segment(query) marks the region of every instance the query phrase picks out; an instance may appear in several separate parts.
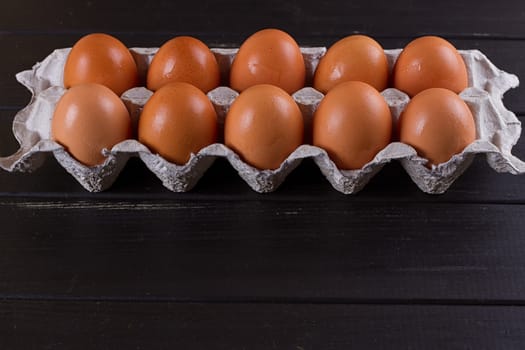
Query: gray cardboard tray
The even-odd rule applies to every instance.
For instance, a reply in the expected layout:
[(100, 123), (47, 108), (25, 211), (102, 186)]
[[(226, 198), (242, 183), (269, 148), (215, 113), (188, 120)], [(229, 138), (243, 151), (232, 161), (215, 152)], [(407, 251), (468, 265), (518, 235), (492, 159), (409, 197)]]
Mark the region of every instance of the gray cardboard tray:
[[(411, 146), (398, 142), (393, 142), (379, 152), (373, 160), (359, 170), (339, 170), (323, 149), (307, 144), (299, 146), (276, 170), (259, 170), (247, 164), (233, 151), (221, 143), (213, 144), (192, 155), (187, 164), (181, 165), (170, 163), (135, 140), (126, 140), (103, 152), (107, 155), (106, 161), (99, 166), (88, 167), (75, 160), (58, 144), (50, 139), (50, 127), (55, 105), (66, 90), (63, 86), (63, 67), (70, 48), (56, 50), (32, 68), (17, 74), (17, 80), (31, 91), (33, 97), (28, 105), (16, 114), (13, 123), (13, 132), (21, 147), (15, 154), (0, 159), (0, 167), (8, 171), (34, 171), (49, 153), (88, 191), (97, 192), (109, 189), (130, 157), (139, 157), (152, 172), (160, 179), (165, 187), (173, 191), (180, 192), (191, 190), (217, 157), (225, 157), (254, 191), (261, 192), (271, 192), (278, 188), (288, 174), (296, 168), (304, 158), (312, 158), (326, 178), (336, 190), (346, 194), (354, 193), (362, 189), (368, 182), (387, 162), (398, 160), (418, 187), (426, 193), (444, 193), (468, 167), (476, 154), (485, 154), (489, 165), (496, 171), (522, 175), (525, 171), (525, 163), (513, 156), (511, 152), (521, 133), (521, 124), (514, 114), (505, 107), (502, 101), (504, 93), (519, 84), (518, 78), (495, 67), (485, 55), (477, 50), (459, 50), (468, 68), (469, 86), (460, 95), (472, 111), (476, 123), (477, 139), (461, 153), (451, 158), (448, 162), (429, 168), (425, 166), (426, 160), (420, 157)], [(301, 108), (307, 129), (311, 124), (311, 118), (324, 95), (312, 88), (306, 87), (292, 95)], [(219, 124), (223, 124), (228, 108), (238, 94), (228, 87), (222, 86), (209, 92), (208, 96), (217, 110)], [(127, 91), (121, 96), (130, 111), (131, 118), (136, 124), (142, 108), (152, 93), (142, 86)], [(409, 100), (409, 96), (398, 90), (390, 88), (382, 92), (391, 110), (393, 119), (397, 119)], [(301, 48), (307, 69), (307, 82), (311, 81), (318, 62), (327, 49), (323, 47)], [(132, 48), (131, 51), (138, 65), (140, 74), (145, 77), (149, 63), (158, 48)], [(212, 48), (219, 63), (222, 76), (227, 76), (237, 49)], [(391, 69), (401, 50), (385, 50)]]

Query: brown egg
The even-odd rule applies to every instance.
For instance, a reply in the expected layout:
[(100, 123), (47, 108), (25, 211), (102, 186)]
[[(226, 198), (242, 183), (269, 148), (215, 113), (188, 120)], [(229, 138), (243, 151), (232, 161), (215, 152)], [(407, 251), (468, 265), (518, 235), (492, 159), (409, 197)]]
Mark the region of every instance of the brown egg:
[(414, 96), (418, 93), (426, 89), (439, 87), (449, 89), (457, 93), (461, 92), (468, 87), (468, 78), (466, 66), (462, 58), (454, 46), (444, 39), (433, 36), (424, 36), (416, 39), (409, 43), (403, 50), (396, 61), (393, 72), (393, 83), (394, 87), (406, 93), (410, 96)]
[(138, 85), (138, 74), (136, 64), (131, 54), (124, 44), (117, 39), (107, 34), (95, 33), (87, 35), (82, 38), (74, 45), (69, 54), (64, 67), (64, 86), (67, 88), (80, 84), (87, 83), (96, 83), (104, 85), (108, 87), (120, 96), (123, 92)]
[(326, 150), (331, 160), (336, 164), (339, 169), (360, 169), (374, 158), (376, 154), (388, 145), (391, 139), (392, 121), (390, 110), (383, 96), (373, 87), (365, 83), (357, 81), (351, 81), (339, 84), (328, 92), (319, 105), (314, 115), (313, 122), (313, 144)]
[(370, 84), (379, 91), (386, 89), (388, 84), (388, 62), (383, 49), (378, 42), (368, 36), (362, 35), (352, 35), (344, 38), (332, 45), (321, 59), (316, 69), (314, 77), (313, 87), (323, 93), (325, 93), (338, 84), (347, 81), (361, 81)]
[(435, 165), (446, 162), (454, 155), (462, 152), (464, 148), (473, 142), (476, 137), (476, 128), (473, 116), (467, 105), (458, 95), (447, 89), (439, 88), (432, 88), (424, 91), (413, 97), (402, 113), (399, 121), (400, 141), (414, 147), (419, 155), (429, 160), (428, 166)]
[(217, 137), (217, 118), (215, 110), (209, 99), (201, 90), (190, 84), (182, 82), (177, 82), (165, 85), (154, 93), (145, 105), (139, 120), (138, 133), (139, 141), (145, 145), (153, 152), (158, 154), (173, 163), (181, 165), (188, 162), (192, 153), (196, 154), (203, 148), (215, 142)]
[(166, 84), (173, 82), (187, 82), (197, 87), (206, 93), (218, 86), (220, 82), (220, 73), (218, 64), (214, 55), (206, 45), (201, 41), (193, 37), (187, 36), (181, 36), (172, 39), (163, 44), (155, 55), (149, 67), (147, 75), (147, 88), (153, 91), (155, 91)]
[(232, 63), (230, 74), (230, 84), (233, 89), (238, 91), (242, 91), (253, 85), (262, 84), (271, 84), (279, 87), (291, 94), (304, 87), (306, 73), (304, 60), (299, 47), (293, 38), (285, 32), (275, 29), (265, 29), (255, 33), (246, 40), (241, 46)]
[(122, 141), (131, 138), (131, 121), (128, 111), (120, 98), (108, 88), (99, 84), (81, 84), (70, 88), (61, 98), (57, 104), (54, 113), (51, 127), (52, 139), (61, 144), (72, 156), (85, 165), (92, 166), (103, 163), (106, 159), (102, 153), (103, 149), (110, 150), (113, 146)]
[(225, 120), (225, 144), (232, 149), (246, 162), (259, 169), (278, 169), (281, 164), (296, 148), (302, 144), (303, 134), (303, 117), (297, 104), (290, 95), (280, 88), (266, 84), (251, 86), (241, 93), (235, 100), (231, 106)]

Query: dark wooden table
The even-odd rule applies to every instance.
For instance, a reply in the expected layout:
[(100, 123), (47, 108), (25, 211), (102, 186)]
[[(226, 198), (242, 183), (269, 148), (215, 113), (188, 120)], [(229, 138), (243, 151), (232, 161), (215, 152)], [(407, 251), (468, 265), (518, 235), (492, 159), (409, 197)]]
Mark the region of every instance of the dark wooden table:
[[(418, 189), (398, 163), (388, 164), (359, 194), (346, 196), (332, 189), (312, 161), (304, 161), (274, 194), (255, 194), (225, 161), (217, 161), (192, 192), (181, 194), (169, 192), (138, 158), (130, 161), (113, 187), (104, 193), (89, 194), (50, 157), (41, 168), (31, 174), (0, 172), (0, 349), (399, 349), (525, 349), (525, 177), (495, 173), (480, 155), (465, 174), (443, 195), (426, 195)], [(268, 26), (287, 30), (302, 45), (326, 46), (355, 31), (373, 36), (386, 48), (401, 47), (417, 35), (436, 34), (451, 40), (459, 49), (481, 49), (498, 67), (525, 79), (525, 4), (521, 1), (325, 1), (308, 5), (295, 1), (178, 1), (45, 1), (16, 0), (0, 3), (0, 157), (14, 153), (18, 145), (11, 132), (12, 117), (29, 102), (30, 95), (14, 78), (15, 73), (29, 68), (56, 48), (70, 46), (84, 34), (99, 31), (115, 34), (129, 46), (158, 46), (171, 37), (182, 34), (195, 35), (210, 45), (238, 46), (249, 34)], [(525, 103), (523, 87), (507, 92), (503, 103), (524, 121)], [(525, 142), (522, 138), (513, 150), (516, 156), (525, 159)]]

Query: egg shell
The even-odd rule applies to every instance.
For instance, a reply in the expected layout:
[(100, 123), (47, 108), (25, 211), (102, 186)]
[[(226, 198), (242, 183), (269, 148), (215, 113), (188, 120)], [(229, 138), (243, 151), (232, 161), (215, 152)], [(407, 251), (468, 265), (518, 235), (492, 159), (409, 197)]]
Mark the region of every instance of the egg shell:
[(342, 82), (355, 80), (364, 82), (370, 84), (380, 92), (387, 88), (389, 79), (389, 70), (388, 61), (383, 49), (377, 41), (365, 35), (350, 35), (334, 43), (327, 51), (320, 61), (316, 69), (313, 84), (316, 89), (325, 94), (331, 89)]
[(278, 29), (263, 29), (253, 34), (243, 42), (232, 63), (230, 74), (230, 86), (235, 90), (240, 92), (251, 86), (259, 84), (270, 84), (275, 85), (283, 89), (290, 94), (294, 93), (305, 86), (306, 69), (303, 56), (298, 45), (290, 35)]
[(459, 93), (469, 86), (468, 73), (464, 60), (454, 46), (449, 42), (442, 38), (434, 36), (424, 36), (416, 39), (407, 44), (397, 59), (392, 72), (393, 78), (393, 87), (394, 87), (406, 93), (410, 96), (414, 96), (425, 89), (434, 88), (444, 88), (449, 89), (456, 93)]
[(139, 78), (136, 64), (128, 48), (116, 38), (106, 34), (100, 33), (93, 33), (85, 36), (77, 41), (69, 53), (63, 71), (63, 85), (67, 88), (80, 84), (89, 83), (98, 83), (107, 86), (119, 96), (125, 91), (138, 85)]
[(234, 151), (246, 162), (259, 169), (277, 169), (286, 158), (302, 144), (304, 129), (303, 117), (299, 106), (287, 92), (276, 86), (267, 84), (261, 84), (252, 86), (243, 91), (233, 102), (226, 117), (224, 131), (225, 144)]
[(195, 154), (205, 147), (217, 141), (217, 117), (214, 107), (206, 95), (196, 87), (188, 83), (182, 82), (176, 82), (164, 85), (152, 95), (143, 107), (138, 126), (138, 140), (154, 153), (159, 154), (167, 160), (177, 164), (184, 164), (189, 161), (191, 154)]
[[(57, 49), (31, 69), (17, 74), (17, 79), (32, 92), (34, 97), (29, 105), (16, 114), (13, 124), (13, 133), (21, 145), (17, 153), (0, 159), (0, 167), (9, 171), (31, 171), (37, 168), (47, 153), (52, 152), (60, 164), (82, 185), (89, 191), (99, 191), (109, 188), (129, 157), (138, 155), (168, 189), (179, 192), (191, 189), (217, 156), (226, 158), (244, 181), (254, 190), (260, 192), (273, 192), (304, 158), (311, 158), (335, 189), (345, 194), (354, 193), (362, 189), (384, 164), (397, 159), (420, 189), (428, 193), (443, 193), (467, 167), (475, 154), (484, 154), (490, 166), (497, 171), (521, 174), (525, 172), (525, 164), (510, 153), (521, 132), (521, 124), (514, 114), (503, 106), (502, 96), (509, 89), (518, 86), (517, 76), (502, 71), (496, 67), (478, 50), (459, 50), (468, 69), (469, 87), (459, 95), (469, 106), (475, 118), (478, 138), (461, 153), (445, 163), (429, 168), (423, 164), (427, 161), (417, 155), (413, 147), (397, 142), (392, 142), (369, 163), (357, 170), (339, 170), (323, 150), (307, 144), (299, 147), (284, 161), (278, 169), (261, 171), (245, 163), (230, 149), (219, 143), (210, 145), (191, 157), (189, 162), (181, 166), (171, 163), (152, 153), (136, 140), (128, 140), (118, 144), (108, 151), (108, 157), (102, 166), (86, 167), (74, 160), (61, 146), (50, 140), (50, 121), (56, 102), (64, 92), (61, 76), (65, 59), (70, 49)], [(308, 87), (292, 94), (303, 112), (305, 120), (310, 119), (323, 95)], [(221, 121), (237, 93), (226, 87), (218, 87), (208, 93)], [(137, 115), (151, 93), (141, 86), (128, 91), (123, 96), (132, 115)], [(396, 121), (410, 97), (395, 89), (387, 89), (382, 92), (390, 108), (393, 117)], [(311, 81), (317, 62), (327, 49), (321, 47), (300, 48), (305, 59), (307, 81)], [(227, 76), (237, 48), (212, 48), (220, 67), (222, 75)], [(140, 73), (144, 74), (157, 48), (135, 48), (130, 50), (137, 62)], [(401, 49), (384, 50), (391, 69)]]
[(452, 156), (461, 152), (476, 139), (476, 128), (473, 116), (466, 103), (456, 94), (448, 89), (438, 88), (432, 88), (423, 91), (414, 96), (401, 114), (399, 122), (400, 141), (408, 144), (415, 148), (421, 156), (429, 160), (429, 166), (447, 162)]
[(129, 113), (123, 102), (115, 93), (104, 85), (88, 83), (74, 86), (67, 90), (58, 102), (53, 115), (51, 129), (52, 139), (64, 146), (67, 151), (76, 159), (85, 165), (92, 166), (104, 163), (106, 156), (101, 153), (105, 149), (110, 149), (118, 143), (130, 138), (132, 134)]
[(206, 93), (220, 85), (220, 76), (219, 67), (215, 57), (208, 47), (201, 41), (193, 37), (187, 36), (178, 36), (164, 43), (155, 54), (149, 66), (147, 74), (147, 85), (148, 89), (155, 91), (166, 84), (174, 82), (187, 82), (197, 87)]
[(313, 144), (325, 150), (337, 166), (341, 169), (359, 169), (369, 162), (383, 149), (390, 143), (393, 123), (389, 107), (383, 96), (372, 86), (360, 81), (347, 81), (339, 84), (328, 92), (320, 103), (314, 115), (313, 122)]

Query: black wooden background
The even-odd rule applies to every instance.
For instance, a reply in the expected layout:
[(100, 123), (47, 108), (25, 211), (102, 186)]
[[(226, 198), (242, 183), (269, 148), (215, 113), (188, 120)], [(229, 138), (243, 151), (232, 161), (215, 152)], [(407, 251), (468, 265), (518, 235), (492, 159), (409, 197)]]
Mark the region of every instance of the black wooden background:
[[(345, 196), (332, 189), (312, 161), (305, 161), (275, 193), (262, 195), (251, 191), (225, 160), (216, 162), (192, 192), (181, 194), (169, 192), (139, 160), (131, 160), (113, 187), (104, 193), (89, 194), (51, 158), (33, 174), (0, 172), (0, 349), (375, 349), (524, 349), (525, 341), (525, 177), (495, 173), (480, 155), (466, 173), (443, 195), (422, 194), (398, 163), (389, 164), (357, 195)], [(88, 32), (110, 32), (130, 46), (158, 46), (177, 34), (195, 35), (211, 46), (237, 46), (250, 34), (267, 26), (287, 30), (302, 45), (326, 46), (355, 31), (373, 36), (386, 48), (401, 47), (417, 35), (436, 34), (451, 40), (459, 49), (481, 49), (498, 67), (525, 79), (525, 4), (521, 1), (327, 1), (305, 4), (299, 1), (77, 1), (42, 1), (19, 0), (0, 2), (0, 156), (10, 155), (18, 148), (10, 127), (15, 113), (29, 102), (30, 95), (13, 77), (58, 48), (70, 46)], [(524, 121), (525, 112), (524, 88), (508, 91), (503, 102)], [(525, 142), (522, 138), (513, 150), (518, 157), (525, 158)]]

